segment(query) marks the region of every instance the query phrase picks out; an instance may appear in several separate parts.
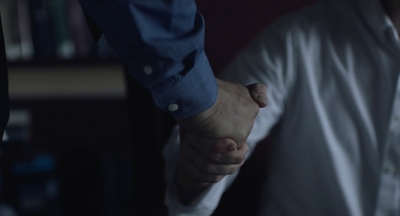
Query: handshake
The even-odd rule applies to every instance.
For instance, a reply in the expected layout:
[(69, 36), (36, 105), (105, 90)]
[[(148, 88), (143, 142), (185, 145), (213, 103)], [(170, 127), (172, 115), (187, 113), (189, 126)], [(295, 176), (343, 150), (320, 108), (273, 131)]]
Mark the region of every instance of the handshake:
[(207, 110), (201, 113), (191, 117), (183, 119), (175, 118), (180, 126), (180, 145), (181, 149), (175, 175), (175, 180), (180, 198), (186, 202), (183, 204), (188, 204), (210, 185), (218, 182), (227, 175), (235, 173), (243, 165), (245, 157), (248, 151), (246, 140), (253, 126), (254, 120), (257, 115), (260, 108), (267, 106), (266, 91), (266, 86), (259, 83), (249, 85), (246, 87), (239, 84), (223, 81), (217, 79), (219, 90), (217, 100), (213, 106)]

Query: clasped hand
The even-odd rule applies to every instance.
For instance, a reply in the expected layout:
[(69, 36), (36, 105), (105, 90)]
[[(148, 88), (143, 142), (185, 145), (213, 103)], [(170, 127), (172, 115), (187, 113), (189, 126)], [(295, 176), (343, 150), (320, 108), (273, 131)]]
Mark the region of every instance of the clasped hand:
[(210, 183), (218, 183), (224, 176), (235, 173), (243, 163), (248, 150), (248, 145), (244, 144), (240, 147), (236, 149), (236, 143), (232, 140), (228, 138), (211, 139), (195, 136), (190, 133), (184, 133), (185, 139), (181, 141), (181, 152), (179, 162), (184, 170), (199, 182)]
[(217, 79), (219, 90), (216, 103), (209, 109), (197, 115), (184, 119), (176, 119), (180, 127), (181, 153), (180, 151), (179, 162), (176, 171), (176, 180), (180, 196), (185, 203), (189, 203), (210, 184), (219, 182), (227, 175), (235, 173), (243, 164), (248, 148), (246, 141), (254, 123), (255, 118), (258, 113), (259, 109), (267, 105), (266, 94), (266, 86), (259, 83), (253, 84), (246, 87), (239, 84), (223, 81)]

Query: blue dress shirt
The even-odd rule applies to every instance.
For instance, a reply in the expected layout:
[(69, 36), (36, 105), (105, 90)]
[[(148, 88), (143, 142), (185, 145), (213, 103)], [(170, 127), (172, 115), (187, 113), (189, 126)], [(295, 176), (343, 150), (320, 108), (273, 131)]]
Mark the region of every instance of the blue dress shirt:
[(182, 1), (172, 0), (80, 0), (82, 6), (88, 15), (93, 19), (116, 54), (128, 68), (129, 72), (136, 80), (150, 91), (157, 106), (162, 110), (176, 117), (187, 117), (202, 112), (214, 104), (219, 90), (212, 70), (204, 51), (204, 21), (202, 16), (197, 10), (194, 0), (186, 0)]

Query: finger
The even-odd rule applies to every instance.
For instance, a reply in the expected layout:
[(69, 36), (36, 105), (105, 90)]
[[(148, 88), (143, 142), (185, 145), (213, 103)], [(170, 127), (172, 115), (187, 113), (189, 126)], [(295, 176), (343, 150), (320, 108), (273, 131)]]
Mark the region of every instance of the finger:
[(267, 105), (267, 98), (266, 93), (267, 89), (265, 85), (260, 83), (255, 83), (247, 86), (249, 92), (253, 100), (258, 104), (260, 108), (268, 106)]
[(235, 173), (240, 167), (243, 163), (237, 164), (227, 164), (229, 165), (221, 164), (216, 164), (210, 163), (210, 162), (207, 158), (202, 156), (194, 145), (184, 145), (184, 148), (183, 148), (181, 157), (185, 158), (189, 161), (190, 161), (201, 171), (205, 174), (208, 175), (226, 175)]
[(217, 183), (222, 180), (225, 175), (218, 175), (212, 174), (205, 172), (196, 165), (195, 158), (201, 157), (201, 155), (197, 153), (193, 153), (196, 151), (195, 146), (190, 144), (194, 142), (193, 137), (191, 142), (186, 139), (187, 131), (181, 127), (180, 132), (180, 137), (181, 143), (180, 141), (181, 151), (178, 160), (177, 173), (183, 173), (184, 176), (188, 175), (200, 182), (207, 183)]
[(244, 160), (249, 148), (247, 144), (243, 144), (240, 148), (235, 150), (231, 152), (219, 153), (212, 152), (205, 148), (205, 147), (198, 143), (191, 144), (195, 146), (201, 155), (207, 159), (210, 163), (217, 164), (226, 164), (224, 165), (233, 164), (241, 164)]
[(243, 162), (246, 155), (248, 151), (248, 146), (245, 142), (239, 149), (235, 148), (236, 146), (234, 141), (229, 139), (211, 139), (197, 136), (187, 132), (184, 142), (189, 145), (194, 145), (202, 156), (206, 158), (210, 163), (219, 164), (239, 164)]
[(192, 144), (195, 144), (200, 145), (204, 148), (211, 152), (218, 153), (223, 153), (236, 151), (238, 146), (234, 140), (227, 138), (222, 138), (212, 139), (204, 137), (197, 136), (190, 133), (186, 133), (185, 139)]
[(205, 173), (201, 170), (191, 161), (184, 157), (180, 157), (179, 160), (180, 167), (184, 170), (183, 171), (189, 174), (195, 179), (202, 182), (211, 183), (217, 183), (225, 177), (225, 175), (214, 175)]

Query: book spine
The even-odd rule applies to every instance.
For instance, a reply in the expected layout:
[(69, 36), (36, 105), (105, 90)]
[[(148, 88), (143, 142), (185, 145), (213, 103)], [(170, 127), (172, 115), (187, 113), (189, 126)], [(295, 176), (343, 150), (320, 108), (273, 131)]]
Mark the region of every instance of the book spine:
[(5, 45), (7, 60), (10, 61), (16, 61), (20, 59), (21, 55), (21, 45), (19, 39), (19, 35), (17, 15), (17, 2), (13, 0), (0, 0), (0, 5), (1, 11)]
[(80, 4), (78, 0), (67, 0), (68, 19), (71, 36), (74, 42), (76, 53), (76, 58), (85, 58), (93, 56), (95, 45), (93, 40), (91, 37), (90, 32), (85, 19), (83, 11)]
[(52, 31), (51, 32), (51, 27), (49, 19), (48, 8), (48, 4), (47, 6), (48, 1), (44, 0), (29, 0), (29, 6), (30, 18), (31, 22), (32, 36), (34, 48), (35, 58), (44, 59), (53, 58), (55, 52), (53, 44), (53, 39), (51, 35)]
[(32, 37), (31, 30), (29, 13), (28, 0), (18, 0), (17, 2), (18, 24), (21, 47), (21, 56), (22, 60), (28, 61), (32, 59), (34, 56), (34, 51)]
[(57, 57), (64, 59), (68, 59), (73, 57), (75, 52), (75, 47), (72, 39), (70, 35), (70, 31), (68, 21), (66, 4), (66, 0), (50, 0), (49, 3), (49, 9), (50, 19), (52, 26), (52, 35), (54, 39), (55, 46)]

